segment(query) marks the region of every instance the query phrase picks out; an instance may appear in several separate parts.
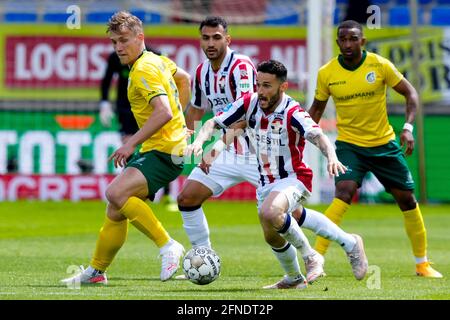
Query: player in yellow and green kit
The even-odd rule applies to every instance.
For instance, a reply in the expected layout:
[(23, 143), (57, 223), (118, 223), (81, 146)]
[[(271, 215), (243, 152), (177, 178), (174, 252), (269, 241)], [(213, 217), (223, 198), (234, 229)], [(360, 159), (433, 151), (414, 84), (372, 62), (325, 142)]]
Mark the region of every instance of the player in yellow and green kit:
[[(360, 24), (351, 20), (341, 22), (337, 30), (337, 43), (342, 53), (319, 69), (315, 98), (309, 112), (312, 118), (318, 123), (324, 111), (329, 97), (333, 98), (336, 107), (337, 127), (336, 152), (340, 161), (349, 168), (346, 173), (335, 178), (335, 197), (324, 214), (338, 225), (349, 206), (367, 171), (372, 172), (384, 186), (386, 190), (392, 194), (404, 215), (405, 228), (411, 243), (416, 262), (416, 274), (425, 277), (442, 278), (441, 274), (432, 268), (427, 258), (427, 242), (426, 231), (419, 206), (414, 195), (414, 183), (401, 148), (405, 147), (405, 155), (411, 155), (414, 149), (413, 124), (418, 103), (418, 94), (414, 88), (395, 67), (390, 61), (376, 54), (368, 52), (362, 49), (366, 41)], [(386, 91), (388, 85), (406, 98), (406, 120), (400, 138), (400, 147), (395, 140), (395, 134), (388, 120), (386, 101)], [(329, 244), (328, 240), (318, 237), (315, 248), (320, 254), (325, 254)]]
[[(176, 73), (177, 66), (167, 58), (158, 56), (145, 50), (142, 22), (136, 17), (127, 12), (122, 11), (115, 14), (108, 23), (109, 36), (122, 64), (127, 64), (130, 68), (128, 88), (128, 96), (133, 114), (136, 119), (139, 129), (125, 144), (114, 152), (110, 157), (116, 167), (126, 167), (111, 183), (106, 190), (106, 197), (108, 201), (106, 218), (98, 238), (96, 248), (89, 267), (80, 274), (62, 281), (67, 284), (107, 283), (105, 272), (116, 254), (126, 240), (128, 227), (128, 221), (149, 238), (159, 247), (162, 260), (161, 280), (165, 281), (171, 278), (177, 270), (184, 251), (183, 246), (171, 238), (151, 209), (144, 201), (148, 198), (152, 199), (157, 191), (176, 178), (183, 170), (183, 153), (186, 146), (186, 127), (176, 85), (172, 75)], [(142, 144), (138, 153), (132, 156), (136, 147)]]

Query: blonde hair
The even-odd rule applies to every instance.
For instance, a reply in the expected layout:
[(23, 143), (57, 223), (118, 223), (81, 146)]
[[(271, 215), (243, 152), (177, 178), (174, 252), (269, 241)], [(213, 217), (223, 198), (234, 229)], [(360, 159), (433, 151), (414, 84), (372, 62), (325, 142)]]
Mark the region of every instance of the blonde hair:
[(127, 11), (119, 11), (112, 16), (107, 24), (108, 27), (106, 33), (111, 32), (118, 33), (122, 32), (125, 28), (130, 30), (137, 34), (143, 32), (143, 27), (142, 22), (139, 18)]

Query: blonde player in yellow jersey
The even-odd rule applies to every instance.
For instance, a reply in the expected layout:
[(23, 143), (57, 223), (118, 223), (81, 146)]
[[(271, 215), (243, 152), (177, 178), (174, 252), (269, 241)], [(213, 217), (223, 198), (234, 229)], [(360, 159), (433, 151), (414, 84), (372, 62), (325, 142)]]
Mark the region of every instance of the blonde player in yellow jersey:
[[(414, 147), (413, 126), (418, 100), (418, 94), (414, 88), (395, 67), (390, 61), (376, 54), (368, 52), (362, 49), (366, 41), (360, 24), (351, 20), (341, 22), (337, 29), (337, 43), (342, 53), (319, 69), (315, 98), (309, 112), (312, 118), (318, 123), (325, 109), (328, 98), (332, 97), (336, 106), (337, 122), (337, 133), (336, 150), (339, 160), (349, 169), (346, 173), (335, 178), (335, 198), (325, 212), (326, 216), (336, 223), (340, 223), (364, 177), (367, 172), (371, 171), (392, 195), (403, 213), (406, 231), (411, 243), (416, 262), (416, 274), (423, 277), (442, 278), (441, 274), (432, 268), (427, 258), (427, 242), (426, 231), (419, 206), (414, 195), (414, 182), (401, 149), (404, 147), (407, 156), (412, 154)], [(406, 120), (400, 138), (400, 147), (395, 140), (395, 134), (388, 120), (386, 101), (386, 89), (388, 85), (406, 98)], [(329, 244), (328, 240), (318, 237), (315, 248), (320, 254), (325, 254)]]
[[(144, 201), (148, 198), (152, 199), (157, 191), (178, 176), (183, 168), (183, 153), (186, 146), (186, 127), (176, 85), (172, 75), (177, 66), (170, 60), (145, 50), (142, 22), (135, 16), (123, 11), (113, 15), (108, 24), (109, 36), (122, 64), (127, 64), (130, 68), (128, 91), (128, 99), (139, 129), (127, 142), (113, 153), (110, 157), (116, 167), (126, 167), (111, 183), (106, 190), (106, 197), (108, 201), (106, 218), (98, 238), (96, 248), (89, 267), (76, 276), (63, 280), (67, 284), (79, 283), (84, 284), (107, 284), (105, 271), (127, 238), (128, 221), (149, 238), (159, 247), (162, 260), (161, 280), (165, 281), (171, 278), (177, 270), (184, 251), (183, 246), (171, 238), (151, 209)], [(131, 157), (139, 144), (143, 144), (138, 153)]]

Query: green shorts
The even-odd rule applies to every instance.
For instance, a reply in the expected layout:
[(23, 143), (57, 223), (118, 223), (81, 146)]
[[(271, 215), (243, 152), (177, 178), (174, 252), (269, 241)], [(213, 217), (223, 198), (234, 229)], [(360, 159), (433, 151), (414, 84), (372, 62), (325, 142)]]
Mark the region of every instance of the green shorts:
[(346, 180), (351, 180), (357, 182), (359, 188), (363, 179), (368, 171), (372, 172), (389, 193), (392, 188), (403, 190), (414, 190), (414, 182), (403, 153), (400, 147), (396, 141), (393, 140), (384, 145), (375, 147), (362, 147), (342, 141), (336, 141), (336, 151), (338, 158), (348, 169), (346, 173), (335, 177), (335, 183)]
[(155, 150), (144, 153), (135, 153), (128, 162), (126, 167), (134, 167), (141, 171), (147, 180), (149, 193), (148, 198), (153, 200), (154, 196), (159, 189), (166, 186), (180, 175), (184, 167), (183, 157), (180, 157), (172, 155)]

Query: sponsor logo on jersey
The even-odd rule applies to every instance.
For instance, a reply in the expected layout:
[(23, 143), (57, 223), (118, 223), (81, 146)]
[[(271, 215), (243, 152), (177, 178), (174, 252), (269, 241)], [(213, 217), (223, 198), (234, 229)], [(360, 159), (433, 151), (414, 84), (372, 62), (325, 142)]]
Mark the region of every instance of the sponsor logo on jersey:
[(250, 82), (248, 78), (246, 79), (242, 79), (239, 81), (239, 85), (238, 85), (241, 92), (245, 92), (244, 93), (249, 91), (250, 89)]
[(232, 104), (230, 103), (229, 103), (223, 108), (223, 112), (226, 112), (231, 108)]
[(346, 83), (346, 81), (344, 80), (339, 80), (341, 81), (330, 82), (328, 86), (341, 85), (347, 84)]

